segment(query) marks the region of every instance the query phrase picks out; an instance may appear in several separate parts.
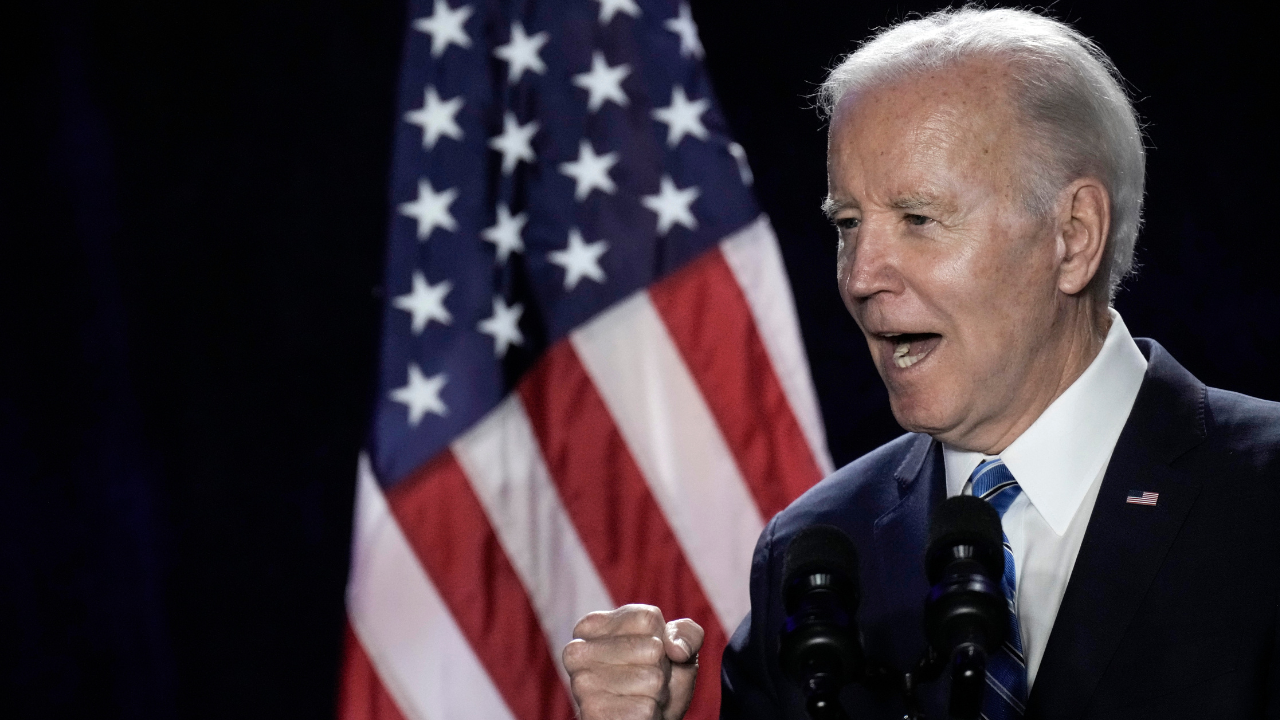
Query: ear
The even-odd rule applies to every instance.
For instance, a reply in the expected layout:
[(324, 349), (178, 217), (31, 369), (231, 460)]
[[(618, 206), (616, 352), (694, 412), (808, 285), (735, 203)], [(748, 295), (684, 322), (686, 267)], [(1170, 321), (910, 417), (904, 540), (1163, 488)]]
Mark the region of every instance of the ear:
[(1076, 295), (1088, 288), (1096, 279), (1105, 282), (1098, 274), (1103, 258), (1110, 226), (1110, 199), (1107, 191), (1100, 181), (1092, 178), (1081, 178), (1071, 183), (1060, 196), (1059, 231), (1057, 246), (1058, 254), (1058, 289), (1067, 295)]

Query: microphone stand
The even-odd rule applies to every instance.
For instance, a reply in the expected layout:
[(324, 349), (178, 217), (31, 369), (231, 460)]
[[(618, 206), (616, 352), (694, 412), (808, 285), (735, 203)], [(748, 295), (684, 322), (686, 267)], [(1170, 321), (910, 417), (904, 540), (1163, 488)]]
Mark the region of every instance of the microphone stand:
[[(986, 662), (987, 658), (985, 650), (975, 643), (966, 643), (957, 647), (951, 659), (951, 690), (949, 702), (949, 719), (970, 720), (978, 717), (984, 692)], [(920, 707), (918, 691), (922, 684), (937, 681), (948, 663), (934, 651), (933, 647), (928, 647), (914, 669), (902, 675), (900, 688), (905, 706), (903, 720), (928, 720)]]
[[(881, 692), (900, 691), (904, 704), (903, 720), (929, 720), (920, 705), (919, 691), (922, 685), (938, 681), (947, 666), (951, 665), (951, 691), (949, 701), (948, 720), (973, 720), (978, 718), (984, 691), (987, 654), (980, 644), (969, 642), (957, 646), (949, 662), (929, 645), (913, 669), (899, 675), (888, 666), (873, 662), (866, 665), (865, 673), (854, 680), (869, 688)], [(802, 686), (808, 716), (813, 720), (849, 720), (839, 701), (839, 694), (844, 682), (837, 675), (825, 672), (816, 672), (807, 676)]]
[[(928, 648), (913, 670), (899, 675), (887, 665), (876, 663), (870, 663), (866, 673), (860, 680), (865, 687), (879, 693), (892, 693), (896, 690), (903, 698), (905, 710), (902, 720), (928, 720), (920, 708), (918, 693), (919, 685), (936, 680), (945, 664), (940, 662), (932, 648)], [(810, 710), (810, 717), (816, 720), (820, 717)]]
[(806, 709), (810, 718), (814, 720), (849, 720), (839, 700), (839, 694), (841, 686), (839, 679), (827, 674), (817, 674), (809, 679), (808, 685), (805, 689), (806, 701)]
[(903, 720), (927, 720), (920, 707), (918, 695), (918, 689), (921, 684), (934, 681), (940, 676), (945, 664), (931, 646), (927, 646), (925, 651), (913, 671), (902, 674), (901, 691), (903, 696), (905, 708)]
[(905, 707), (905, 712), (902, 720), (926, 720), (919, 708), (919, 702), (916, 694), (917, 680), (913, 673), (908, 672), (903, 674), (902, 683), (902, 690)]

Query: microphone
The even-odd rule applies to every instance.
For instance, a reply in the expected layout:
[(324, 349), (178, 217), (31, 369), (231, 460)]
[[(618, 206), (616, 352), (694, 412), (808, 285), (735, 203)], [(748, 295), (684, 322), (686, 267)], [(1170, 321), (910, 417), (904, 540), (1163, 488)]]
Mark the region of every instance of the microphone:
[(926, 599), (924, 613), (926, 637), (932, 650), (944, 662), (949, 659), (952, 665), (950, 708), (951, 715), (962, 720), (977, 718), (981, 708), (987, 659), (1006, 639), (1008, 624), (1008, 604), (1000, 585), (1004, 569), (1003, 534), (999, 513), (985, 501), (971, 496), (957, 496), (942, 502), (933, 514), (925, 560), (927, 577), (932, 587)]
[(863, 675), (863, 652), (855, 618), (860, 599), (857, 552), (851, 540), (840, 530), (829, 525), (814, 525), (803, 529), (791, 540), (785, 556), (782, 588), (786, 617), (781, 635), (780, 661), (784, 672), (802, 688), (810, 717), (816, 720), (845, 717), (838, 700), (840, 689)]

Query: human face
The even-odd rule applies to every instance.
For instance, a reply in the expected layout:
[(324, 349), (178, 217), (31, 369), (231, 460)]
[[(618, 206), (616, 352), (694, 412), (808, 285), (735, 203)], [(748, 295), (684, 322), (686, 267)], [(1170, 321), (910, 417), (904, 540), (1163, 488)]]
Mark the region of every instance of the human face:
[(827, 208), (839, 231), (838, 278), (842, 298), (864, 334), (875, 363), (888, 390), (894, 415), (902, 426), (966, 449), (998, 453), (1030, 424), (1071, 381), (1069, 314), (1058, 288), (1053, 221), (1031, 218), (1019, 196), (1018, 166), (1023, 140), (1007, 96), (1007, 79), (997, 63), (971, 63), (843, 98), (833, 117), (828, 150), (829, 194)]

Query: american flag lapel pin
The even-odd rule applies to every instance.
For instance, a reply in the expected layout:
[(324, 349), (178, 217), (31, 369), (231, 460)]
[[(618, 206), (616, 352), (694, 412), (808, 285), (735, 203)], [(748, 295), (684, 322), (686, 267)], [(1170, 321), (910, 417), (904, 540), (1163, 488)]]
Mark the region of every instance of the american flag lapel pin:
[(1157, 504), (1159, 493), (1146, 491), (1131, 490), (1126, 498), (1126, 502), (1130, 504), (1153, 506)]

